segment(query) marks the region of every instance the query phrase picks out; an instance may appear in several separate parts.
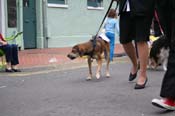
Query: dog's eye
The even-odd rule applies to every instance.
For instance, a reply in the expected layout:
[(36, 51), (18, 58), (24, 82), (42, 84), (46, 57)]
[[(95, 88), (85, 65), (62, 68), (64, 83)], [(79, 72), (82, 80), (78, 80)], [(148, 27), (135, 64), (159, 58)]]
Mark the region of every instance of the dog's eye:
[(78, 51), (75, 49), (73, 49), (72, 52), (75, 53)]

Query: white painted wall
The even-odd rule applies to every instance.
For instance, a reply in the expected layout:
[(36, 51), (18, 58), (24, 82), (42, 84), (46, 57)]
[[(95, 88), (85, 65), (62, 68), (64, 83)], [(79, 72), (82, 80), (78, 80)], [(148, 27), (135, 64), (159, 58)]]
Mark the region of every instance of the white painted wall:
[(4, 6), (4, 0), (0, 0), (0, 34), (1, 32), (4, 36), (5, 32), (5, 23), (6, 25), (5, 20), (5, 9), (4, 11), (5, 7), (4, 8), (5, 4)]

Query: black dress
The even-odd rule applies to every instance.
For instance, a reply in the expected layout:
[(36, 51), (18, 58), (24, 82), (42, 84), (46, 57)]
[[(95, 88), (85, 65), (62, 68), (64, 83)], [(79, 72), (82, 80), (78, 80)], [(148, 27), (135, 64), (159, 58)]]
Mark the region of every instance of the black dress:
[[(130, 4), (131, 12), (132, 15), (136, 15), (140, 16), (149, 15), (153, 13), (155, 6), (155, 0), (129, 0)], [(124, 7), (127, 0), (120, 0), (119, 5), (120, 6), (119, 9), (119, 14), (122, 13)]]
[[(119, 24), (120, 28), (120, 43), (122, 44), (126, 44), (134, 40), (136, 42), (145, 41), (143, 42), (149, 41), (150, 27), (151, 25), (154, 12), (155, 4), (155, 0), (121, 0), (119, 2), (119, 10), (120, 20)], [(126, 3), (128, 1), (129, 3), (129, 7), (130, 7), (129, 11), (125, 9), (127, 8)]]

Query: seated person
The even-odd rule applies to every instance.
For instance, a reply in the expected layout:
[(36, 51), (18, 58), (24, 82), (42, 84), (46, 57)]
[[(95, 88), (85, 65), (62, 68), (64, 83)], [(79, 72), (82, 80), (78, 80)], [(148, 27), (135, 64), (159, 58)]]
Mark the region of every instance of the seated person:
[(22, 71), (17, 68), (17, 64), (19, 64), (18, 55), (18, 46), (15, 44), (8, 44), (7, 42), (3, 37), (1, 33), (0, 34), (0, 49), (4, 52), (6, 59), (7, 64), (6, 67), (5, 71), (8, 72), (20, 72)]

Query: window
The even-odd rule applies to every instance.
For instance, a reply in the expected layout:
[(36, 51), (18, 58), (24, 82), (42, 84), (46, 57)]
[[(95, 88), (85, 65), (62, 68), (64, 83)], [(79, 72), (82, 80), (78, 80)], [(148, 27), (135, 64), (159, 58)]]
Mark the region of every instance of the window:
[(103, 0), (87, 0), (87, 3), (88, 7), (102, 7), (102, 4)]
[(65, 0), (48, 0), (48, 3), (55, 4), (65, 4)]
[(68, 7), (67, 4), (67, 0), (48, 0), (48, 6), (51, 7)]
[(17, 25), (17, 18), (16, 5), (16, 0), (7, 0), (7, 4), (8, 4), (7, 8), (8, 14), (8, 27), (16, 27)]

